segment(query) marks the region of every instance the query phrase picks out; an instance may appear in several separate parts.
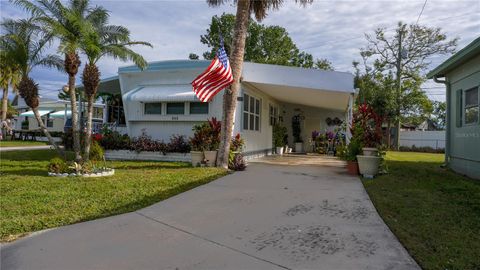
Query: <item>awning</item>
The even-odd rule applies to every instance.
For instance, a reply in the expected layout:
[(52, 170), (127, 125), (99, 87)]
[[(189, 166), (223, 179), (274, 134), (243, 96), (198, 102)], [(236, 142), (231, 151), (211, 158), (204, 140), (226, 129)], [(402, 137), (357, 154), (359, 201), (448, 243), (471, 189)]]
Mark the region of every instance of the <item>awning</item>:
[[(64, 118), (65, 116), (65, 110), (60, 110), (62, 111), (57, 111), (53, 113), (50, 114), (50, 118)], [(70, 117), (71, 115), (71, 111), (69, 110), (67, 110), (67, 117)]]
[[(34, 112), (32, 111), (26, 111), (28, 112), (24, 112), (19, 115), (19, 116), (28, 117), (35, 117)], [(40, 117), (41, 116), (43, 116), (51, 112), (51, 110), (39, 110)]]
[(168, 84), (170, 85), (165, 85), (143, 86), (136, 88), (128, 92), (124, 95), (124, 99), (129, 101), (152, 102), (161, 102), (178, 101), (182, 102), (189, 101), (199, 101), (192, 90), (192, 86), (188, 84)]

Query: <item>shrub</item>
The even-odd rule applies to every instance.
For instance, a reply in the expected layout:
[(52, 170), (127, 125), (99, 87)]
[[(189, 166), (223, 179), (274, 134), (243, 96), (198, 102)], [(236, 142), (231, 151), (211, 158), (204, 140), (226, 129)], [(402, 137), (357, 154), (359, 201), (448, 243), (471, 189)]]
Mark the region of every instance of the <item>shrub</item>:
[(100, 145), (106, 150), (127, 150), (131, 149), (131, 140), (128, 135), (123, 135), (116, 131), (111, 131), (110, 133), (104, 134), (100, 140)]
[(204, 123), (198, 124), (193, 127), (194, 134), (190, 141), (192, 148), (192, 150), (197, 151), (213, 151), (218, 149), (220, 142), (221, 126), (221, 122), (217, 121), (218, 120), (214, 117)]
[(377, 147), (381, 144), (382, 136), (382, 128), (381, 126), (383, 121), (381, 117), (375, 113), (372, 107), (366, 104), (358, 105), (358, 110), (353, 114), (352, 133), (353, 137), (359, 140), (361, 147)]
[(210, 151), (214, 151), (218, 149), (219, 148), (221, 137), (220, 139), (221, 133), (221, 122), (216, 119), (215, 117), (212, 117), (208, 122), (210, 129), (210, 140), (209, 149)]
[(138, 152), (144, 151), (161, 152), (165, 154), (167, 151), (167, 145), (161, 141), (155, 140), (146, 134), (145, 130), (142, 130), (142, 135), (138, 137), (132, 139), (130, 146), (131, 150)]
[(241, 138), (240, 134), (237, 134), (236, 136), (232, 138), (230, 146), (230, 151), (240, 151), (242, 150), (244, 145), (244, 141), (243, 138)]
[(66, 162), (62, 159), (60, 158), (55, 158), (51, 159), (48, 165), (48, 171), (54, 173), (63, 173), (63, 172), (67, 171), (68, 167)]
[(103, 149), (98, 142), (99, 141), (93, 140), (92, 141), (90, 148), (89, 159), (93, 161), (98, 161), (103, 160), (104, 155), (104, 151)]
[(185, 136), (181, 135), (172, 135), (170, 139), (170, 141), (167, 146), (167, 151), (170, 152), (186, 153), (190, 152), (191, 147), (189, 143), (186, 140)]
[(237, 171), (241, 171), (245, 170), (246, 166), (246, 163), (243, 154), (230, 151), (229, 156), (229, 163), (228, 165), (229, 169)]

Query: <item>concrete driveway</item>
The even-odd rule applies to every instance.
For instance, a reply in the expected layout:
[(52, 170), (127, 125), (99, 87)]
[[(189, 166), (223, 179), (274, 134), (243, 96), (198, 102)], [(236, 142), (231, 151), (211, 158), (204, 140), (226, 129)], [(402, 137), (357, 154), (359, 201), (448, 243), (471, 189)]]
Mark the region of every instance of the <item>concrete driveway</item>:
[(333, 159), (306, 157), (267, 158), (250, 164), (247, 171), (232, 174), (139, 211), (45, 231), (3, 246), (1, 250), (1, 269), (70, 269), (282, 269), (420, 269), (383, 222), (374, 208), (358, 178), (346, 175), (341, 163)]

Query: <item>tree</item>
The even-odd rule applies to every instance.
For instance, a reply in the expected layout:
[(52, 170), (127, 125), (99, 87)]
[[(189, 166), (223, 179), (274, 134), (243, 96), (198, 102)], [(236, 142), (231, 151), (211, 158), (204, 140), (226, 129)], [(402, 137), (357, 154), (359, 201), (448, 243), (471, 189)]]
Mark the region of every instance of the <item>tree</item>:
[(329, 60), (325, 59), (318, 59), (315, 61), (314, 68), (322, 70), (333, 71), (334, 69), (332, 64)]
[(413, 111), (419, 107), (409, 101), (413, 100), (420, 97), (425, 94), (420, 90), (420, 84), (424, 82), (424, 77), (422, 74), (430, 63), (428, 59), (430, 56), (438, 54), (450, 54), (454, 52), (457, 43), (457, 39), (448, 40), (445, 34), (441, 32), (441, 28), (430, 28), (425, 26), (413, 25), (409, 25), (399, 22), (393, 36), (387, 36), (385, 28), (380, 28), (376, 29), (374, 35), (365, 34), (369, 46), (361, 50), (362, 57), (373, 59), (375, 68), (379, 72), (392, 72), (395, 74), (396, 88), (395, 98), (396, 144), (397, 150), (399, 146), (399, 134), (402, 111)]
[[(311, 54), (299, 50), (289, 35), (285, 28), (278, 26), (268, 26), (253, 21), (249, 21), (247, 31), (244, 61), (260, 63), (272, 64), (310, 68), (317, 68), (317, 63), (325, 63), (332, 64), (324, 59), (317, 59), (315, 62)], [(210, 50), (203, 53), (204, 59), (213, 59), (219, 46), (220, 32), (224, 40), (227, 56), (233, 50), (232, 46), (235, 21), (235, 15), (225, 13), (220, 16), (213, 16), (210, 24), (205, 34), (200, 37), (201, 43), (208, 46)]]
[(2, 50), (0, 53), (0, 86), (3, 90), (2, 103), (1, 111), (2, 111), (1, 117), (1, 121), (7, 120), (7, 113), (9, 109), (8, 106), (8, 96), (9, 88), (11, 87), (14, 93), (18, 92), (16, 87), (21, 79), (21, 75), (20, 71), (18, 67), (15, 63), (11, 63), (10, 59), (7, 58), (5, 53)]
[(433, 104), (432, 114), (430, 118), (435, 124), (435, 125), (438, 129), (443, 130), (445, 129), (446, 121), (446, 102), (435, 101)]
[(33, 1), (23, 0), (13, 0), (13, 3), (21, 7), (30, 13), (41, 26), (42, 30), (48, 35), (56, 37), (60, 42), (58, 49), (64, 56), (64, 66), (65, 70), (68, 75), (68, 89), (70, 97), (72, 116), (72, 126), (75, 157), (75, 162), (81, 162), (82, 158), (81, 154), (80, 137), (76, 91), (75, 86), (76, 75), (81, 64), (80, 58), (78, 52), (84, 39), (84, 35), (94, 28), (94, 26), (106, 20), (108, 13), (103, 7), (98, 6), (92, 7), (89, 0), (70, 0), (66, 6), (60, 0), (37, 0)]
[(38, 92), (38, 85), (33, 79), (29, 77), (29, 74), (34, 67), (40, 66), (53, 67), (63, 72), (63, 67), (62, 60), (56, 55), (43, 55), (43, 52), (50, 41), (51, 36), (44, 36), (40, 35), (38, 26), (33, 19), (13, 21), (9, 19), (2, 22), (2, 27), (6, 34), (0, 38), (0, 47), (3, 55), (2, 58), (7, 59), (7, 62), (18, 69), (21, 75), (21, 79), (17, 87), (21, 97), (24, 99), (26, 104), (31, 108), (40, 127), (48, 139), (50, 144), (63, 156), (63, 152), (53, 140), (44, 123), (38, 110), (40, 100)]
[(190, 53), (188, 57), (190, 60), (199, 60), (199, 56), (198, 55), (194, 53)]
[[(221, 139), (217, 161), (218, 167), (228, 168), (228, 160), (230, 144), (232, 133), (235, 108), (236, 108), (237, 97), (240, 87), (240, 79), (242, 72), (245, 50), (245, 45), (250, 15), (252, 11), (258, 21), (260, 21), (266, 17), (268, 10), (277, 9), (282, 5), (283, 0), (268, 0), (262, 1), (240, 0), (233, 1), (237, 7), (233, 34), (233, 38), (231, 43), (230, 58), (230, 63), (234, 80), (233, 84), (224, 92), (223, 107), (223, 113)], [(218, 6), (228, 2), (223, 0), (207, 0), (207, 3), (212, 6)], [(304, 5), (313, 1), (311, 0), (295, 0)]]
[(105, 20), (97, 22), (96, 26), (85, 35), (80, 46), (82, 50), (87, 56), (88, 62), (85, 66), (83, 72), (82, 81), (84, 86), (84, 90), (87, 101), (87, 121), (83, 160), (88, 162), (91, 142), (93, 110), (93, 105), (97, 95), (97, 91), (100, 83), (100, 73), (96, 63), (103, 57), (107, 56), (124, 61), (131, 60), (143, 70), (147, 65), (146, 60), (139, 54), (128, 48), (134, 45), (143, 45), (153, 47), (150, 43), (139, 41), (134, 41), (130, 40), (130, 33), (128, 29), (122, 26), (111, 25), (107, 25), (107, 16)]

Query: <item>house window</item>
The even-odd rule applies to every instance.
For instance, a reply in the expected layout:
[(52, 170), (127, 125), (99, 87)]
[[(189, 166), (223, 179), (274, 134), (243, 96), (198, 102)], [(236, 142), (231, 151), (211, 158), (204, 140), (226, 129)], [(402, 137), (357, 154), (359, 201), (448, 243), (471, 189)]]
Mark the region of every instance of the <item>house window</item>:
[(94, 107), (93, 110), (92, 115), (93, 113), (92, 118), (100, 119), (103, 119), (103, 108), (99, 107)]
[(278, 123), (279, 119), (279, 113), (278, 107), (274, 106), (275, 105), (271, 105), (269, 106), (270, 120), (270, 125), (272, 126)]
[(161, 114), (162, 108), (162, 103), (145, 103), (144, 106), (144, 114)]
[(183, 103), (167, 103), (167, 114), (172, 115), (183, 115), (185, 112), (185, 104)]
[(478, 86), (477, 88), (473, 88), (466, 90), (465, 89), (464, 108), (463, 112), (464, 114), (464, 122), (467, 126), (468, 125), (479, 123), (479, 91)]
[(261, 102), (260, 100), (254, 97), (245, 94), (244, 97), (243, 121), (243, 128), (244, 130), (248, 130), (259, 131), (260, 129), (260, 118)]
[(209, 108), (209, 103), (207, 102), (191, 102), (190, 105), (190, 114), (208, 114)]

